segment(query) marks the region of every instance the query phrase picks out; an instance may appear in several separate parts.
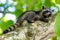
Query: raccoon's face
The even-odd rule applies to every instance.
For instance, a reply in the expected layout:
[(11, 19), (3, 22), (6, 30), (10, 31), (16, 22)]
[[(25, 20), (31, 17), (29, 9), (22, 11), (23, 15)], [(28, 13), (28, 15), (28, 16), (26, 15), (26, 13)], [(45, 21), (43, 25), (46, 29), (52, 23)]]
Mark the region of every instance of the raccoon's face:
[(42, 15), (44, 18), (48, 18), (51, 17), (52, 13), (52, 11), (48, 9), (46, 9), (42, 11)]
[(51, 17), (52, 13), (53, 12), (49, 9), (46, 9), (43, 5), (42, 10), (42, 14), (41, 21), (48, 22), (50, 17)]

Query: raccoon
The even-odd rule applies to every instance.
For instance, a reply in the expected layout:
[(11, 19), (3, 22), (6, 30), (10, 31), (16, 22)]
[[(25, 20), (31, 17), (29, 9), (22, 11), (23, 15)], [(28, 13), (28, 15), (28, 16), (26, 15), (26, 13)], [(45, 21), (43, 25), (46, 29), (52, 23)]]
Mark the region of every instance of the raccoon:
[(51, 17), (52, 13), (53, 12), (49, 9), (48, 9), (44, 6), (41, 7), (43, 8), (39, 11), (27, 11), (23, 13), (21, 13), (23, 14), (19, 16), (17, 22), (15, 24), (8, 28), (4, 31), (3, 30), (3, 34), (5, 34), (11, 31), (12, 31), (18, 27), (20, 27), (25, 19), (28, 23), (34, 23), (35, 21), (39, 21), (48, 22), (49, 21), (49, 17)]

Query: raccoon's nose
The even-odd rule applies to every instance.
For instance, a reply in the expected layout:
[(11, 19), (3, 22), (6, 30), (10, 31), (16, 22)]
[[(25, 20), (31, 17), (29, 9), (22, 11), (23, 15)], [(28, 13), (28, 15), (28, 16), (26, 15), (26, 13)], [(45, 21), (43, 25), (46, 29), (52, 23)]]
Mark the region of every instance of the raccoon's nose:
[(48, 13), (48, 17), (52, 16), (51, 15), (51, 13)]
[(51, 12), (50, 14), (49, 12), (45, 14), (46, 17), (50, 17), (51, 16)]

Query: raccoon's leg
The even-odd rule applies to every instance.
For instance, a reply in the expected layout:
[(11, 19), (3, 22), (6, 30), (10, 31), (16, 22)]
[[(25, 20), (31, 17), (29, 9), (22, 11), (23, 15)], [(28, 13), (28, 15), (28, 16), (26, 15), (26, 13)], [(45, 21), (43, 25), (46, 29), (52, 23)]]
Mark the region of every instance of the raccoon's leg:
[(29, 22), (27, 23), (34, 23), (35, 21), (35, 14), (32, 14), (30, 15), (25, 19)]
[(34, 17), (29, 17), (26, 19), (28, 23), (34, 23), (35, 21), (34, 22)]
[(40, 20), (47, 23), (49, 22), (49, 19), (47, 18), (41, 18)]

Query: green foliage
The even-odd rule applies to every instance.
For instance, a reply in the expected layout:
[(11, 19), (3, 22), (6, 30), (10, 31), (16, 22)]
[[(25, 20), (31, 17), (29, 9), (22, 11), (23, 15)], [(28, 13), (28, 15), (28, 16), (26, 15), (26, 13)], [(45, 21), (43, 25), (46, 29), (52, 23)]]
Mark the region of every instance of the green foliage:
[(55, 20), (54, 26), (54, 30), (57, 36), (60, 37), (60, 12), (59, 12), (56, 17)]
[[(11, 14), (15, 14), (17, 18), (25, 11), (30, 10), (41, 10), (42, 5), (44, 5), (48, 8), (50, 8), (52, 6), (56, 6), (56, 3), (60, 4), (60, 0), (14, 0), (14, 2), (17, 2), (17, 5), (15, 5), (16, 10), (14, 11), (16, 12), (10, 12)], [(0, 20), (0, 33), (1, 35), (3, 30), (4, 31), (5, 30), (13, 24), (14, 24), (13, 21), (9, 20), (8, 21)], [(60, 22), (59, 24), (60, 20), (60, 11), (56, 17), (55, 23), (54, 26), (54, 30), (58, 37), (60, 37)], [(8, 5), (6, 9), (5, 7), (4, 10), (4, 17), (3, 15), (2, 19), (5, 17), (7, 8), (8, 8)], [(4, 4), (0, 4), (0, 6), (4, 6)], [(14, 6), (13, 4), (12, 6)], [(56, 2), (55, 3), (55, 1), (56, 1)]]
[(56, 3), (60, 4), (60, 0), (55, 0), (56, 2)]
[[(58, 12), (54, 22), (54, 31), (59, 39), (60, 39), (60, 7), (58, 5), (57, 7), (59, 8), (59, 12)], [(56, 0), (56, 3), (60, 4), (60, 0)]]
[(48, 8), (50, 8), (52, 6), (56, 6), (55, 1), (56, 0), (45, 0), (44, 5)]

